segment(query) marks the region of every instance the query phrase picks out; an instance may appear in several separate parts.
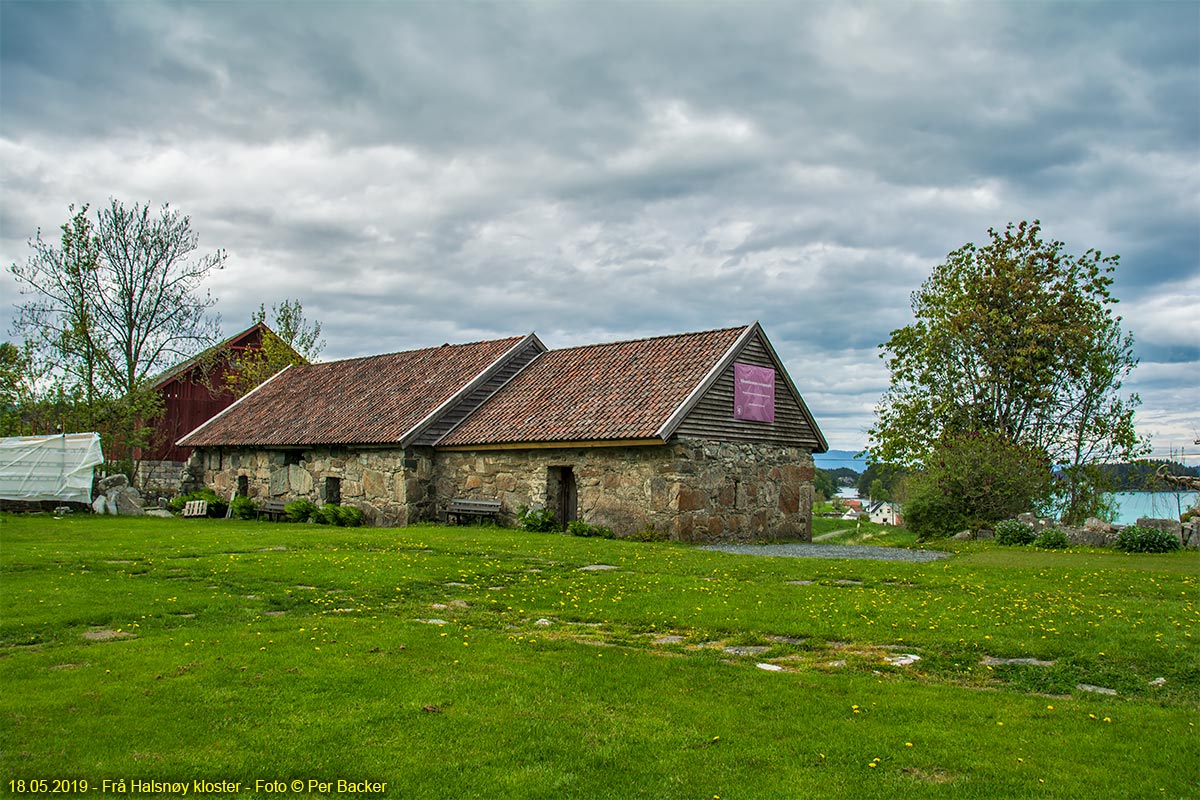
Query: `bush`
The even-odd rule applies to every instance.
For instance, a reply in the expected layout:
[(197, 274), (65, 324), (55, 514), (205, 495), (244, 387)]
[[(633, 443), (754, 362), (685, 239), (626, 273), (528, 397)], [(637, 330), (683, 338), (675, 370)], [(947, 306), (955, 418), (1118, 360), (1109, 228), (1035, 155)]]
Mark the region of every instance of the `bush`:
[(1043, 533), (1034, 540), (1033, 546), (1043, 549), (1064, 549), (1069, 548), (1071, 544), (1065, 532), (1058, 528), (1051, 528)]
[(567, 533), (573, 536), (612, 539), (616, 536), (612, 529), (606, 526), (589, 524), (581, 520), (571, 520), (567, 526)]
[(519, 506), (517, 518), (519, 527), (525, 530), (535, 532), (549, 532), (559, 530), (559, 527), (552, 511), (545, 508), (539, 508), (531, 509), (525, 506)]
[(284, 515), (288, 521), (299, 523), (307, 522), (314, 518), (319, 509), (316, 504), (306, 498), (302, 498), (289, 502), (284, 507)]
[(1115, 546), (1120, 550), (1132, 553), (1163, 553), (1170, 552), (1180, 549), (1181, 543), (1177, 536), (1155, 528), (1131, 526), (1123, 529), (1118, 534)]
[(339, 526), (341, 524), (340, 507), (332, 503), (326, 503), (325, 505), (315, 508), (311, 518), (318, 524)]
[(1003, 545), (1016, 546), (1023, 546), (1033, 543), (1039, 538), (1033, 527), (1015, 520), (1004, 520), (997, 524), (994, 531), (994, 537), (996, 542)]
[(906, 527), (922, 541), (950, 536), (968, 527), (968, 520), (955, 506), (933, 486), (927, 483), (915, 483), (904, 507), (904, 519)]
[(229, 504), (224, 501), (209, 487), (205, 487), (198, 491), (187, 495), (178, 496), (168, 502), (168, 510), (175, 514), (181, 514), (187, 502), (197, 500), (203, 500), (207, 502), (207, 516), (214, 518), (223, 518), (226, 514)]
[(648, 524), (643, 528), (634, 532), (628, 536), (631, 541), (652, 542), (666, 541), (669, 537), (664, 533), (660, 533), (652, 524)]
[(340, 506), (338, 514), (341, 526), (348, 527), (358, 527), (364, 525), (364, 516), (362, 512), (358, 507), (352, 506)]
[(257, 505), (248, 497), (238, 495), (229, 503), (232, 510), (232, 516), (238, 519), (245, 520), (253, 519), (257, 513)]

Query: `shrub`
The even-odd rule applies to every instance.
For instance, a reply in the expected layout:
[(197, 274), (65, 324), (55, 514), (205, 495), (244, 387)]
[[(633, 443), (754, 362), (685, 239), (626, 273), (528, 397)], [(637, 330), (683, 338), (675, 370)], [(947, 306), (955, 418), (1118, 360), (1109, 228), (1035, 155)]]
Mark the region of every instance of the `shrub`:
[(315, 518), (315, 516), (319, 509), (312, 501), (306, 498), (302, 498), (289, 502), (284, 507), (284, 516), (291, 522), (303, 523)]
[(612, 529), (606, 526), (589, 524), (581, 520), (571, 520), (567, 526), (567, 533), (573, 536), (612, 539), (616, 536)]
[(904, 507), (904, 519), (906, 527), (922, 541), (950, 536), (968, 527), (968, 520), (953, 504), (930, 484), (922, 482), (913, 484), (912, 491)]
[(232, 510), (232, 516), (238, 519), (245, 520), (253, 519), (257, 513), (257, 505), (248, 497), (238, 495), (229, 503)]
[(1155, 528), (1131, 526), (1123, 529), (1118, 534), (1115, 545), (1118, 549), (1126, 552), (1155, 553), (1171, 552), (1180, 549), (1181, 543), (1177, 536)]
[(557, 531), (559, 527), (553, 513), (550, 509), (542, 508), (531, 509), (525, 506), (519, 506), (517, 515), (518, 525), (524, 530), (536, 532), (544, 532)]
[(1071, 544), (1065, 532), (1058, 528), (1052, 528), (1045, 531), (1033, 541), (1033, 546), (1043, 549), (1064, 549), (1069, 548)]
[(361, 510), (354, 506), (347, 506), (343, 505), (338, 507), (338, 514), (339, 520), (338, 524), (344, 527), (358, 527), (364, 525), (364, 516)]
[(331, 525), (337, 526), (341, 525), (340, 507), (332, 503), (328, 503), (315, 509), (312, 516), (314, 521), (318, 524)]
[(1030, 544), (1036, 541), (1038, 537), (1033, 527), (1015, 520), (1004, 520), (997, 524), (994, 531), (994, 537), (996, 542), (1003, 545), (1016, 546), (1022, 546)]
[(650, 542), (666, 541), (669, 537), (664, 533), (660, 533), (652, 524), (648, 524), (639, 530), (632, 533), (628, 537), (631, 541)]

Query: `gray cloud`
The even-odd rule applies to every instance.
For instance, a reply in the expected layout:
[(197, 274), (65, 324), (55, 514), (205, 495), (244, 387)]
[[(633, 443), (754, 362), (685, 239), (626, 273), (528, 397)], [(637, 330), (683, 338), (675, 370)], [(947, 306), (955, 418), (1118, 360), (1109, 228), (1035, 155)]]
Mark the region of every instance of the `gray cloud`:
[(330, 358), (538, 330), (551, 347), (762, 321), (835, 447), (857, 449), (888, 375), (874, 348), (909, 319), (909, 295), (948, 252), (1010, 221), (1037, 218), (1074, 253), (1091, 247), (1123, 255), (1115, 289), (1144, 363), (1131, 387), (1143, 395), (1147, 432), (1180, 438), (1200, 422), (1187, 393), (1200, 365), (1200, 26), (1196, 4), (605, 4), (0, 3), (0, 171), (0, 257), (18, 262), (38, 225), (52, 234), (73, 202), (169, 202), (191, 215), (203, 247), (228, 249), (230, 266), (211, 282), (229, 331), (261, 304), (299, 296), (310, 316), (324, 323)]

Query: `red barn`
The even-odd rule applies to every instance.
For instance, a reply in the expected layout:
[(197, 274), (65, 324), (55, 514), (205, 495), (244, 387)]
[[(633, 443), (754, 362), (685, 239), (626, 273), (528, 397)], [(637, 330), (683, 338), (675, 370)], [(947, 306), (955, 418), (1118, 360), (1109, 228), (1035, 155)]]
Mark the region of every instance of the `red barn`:
[(225, 375), (237, 369), (239, 355), (245, 351), (261, 349), (265, 324), (258, 323), (168, 370), (159, 376), (154, 388), (162, 397), (164, 412), (154, 423), (155, 431), (151, 446), (142, 451), (142, 460), (150, 461), (187, 462), (193, 448), (179, 447), (174, 443), (231, 405), (236, 398), (231, 392), (223, 388)]

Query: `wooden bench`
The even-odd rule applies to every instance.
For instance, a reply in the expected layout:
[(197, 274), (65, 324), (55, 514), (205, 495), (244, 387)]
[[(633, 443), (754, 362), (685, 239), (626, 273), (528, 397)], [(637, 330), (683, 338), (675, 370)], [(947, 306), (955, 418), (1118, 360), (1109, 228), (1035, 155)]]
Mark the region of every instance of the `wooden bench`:
[(265, 514), (271, 521), (277, 521), (284, 516), (286, 503), (284, 501), (267, 499), (259, 502), (256, 511), (257, 511), (256, 518), (261, 519)]
[(451, 499), (446, 512), (447, 524), (461, 524), (464, 518), (489, 518), (494, 521), (499, 515), (502, 503), (498, 500), (481, 500), (460, 498)]
[(192, 500), (186, 502), (182, 514), (183, 517), (203, 517), (207, 516), (208, 503), (204, 500)]

